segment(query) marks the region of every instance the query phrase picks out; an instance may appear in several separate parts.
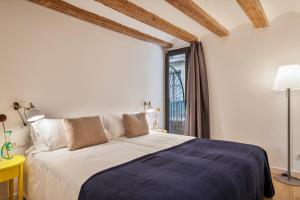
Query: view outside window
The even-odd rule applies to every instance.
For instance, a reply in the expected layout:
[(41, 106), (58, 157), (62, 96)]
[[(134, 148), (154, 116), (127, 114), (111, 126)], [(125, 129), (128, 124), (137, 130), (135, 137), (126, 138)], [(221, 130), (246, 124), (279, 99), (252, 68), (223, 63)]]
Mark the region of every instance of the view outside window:
[(185, 88), (186, 66), (186, 53), (180, 53), (178, 54), (170, 55), (167, 57), (169, 66), (168, 67), (168, 104), (168, 123), (167, 121), (168, 127), (168, 131), (171, 133), (180, 134), (184, 134), (185, 109)]

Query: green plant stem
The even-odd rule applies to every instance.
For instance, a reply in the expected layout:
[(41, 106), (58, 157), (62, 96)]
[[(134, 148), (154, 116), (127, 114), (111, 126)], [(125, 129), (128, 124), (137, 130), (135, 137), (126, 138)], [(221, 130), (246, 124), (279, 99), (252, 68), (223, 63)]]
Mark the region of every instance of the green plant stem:
[(5, 134), (6, 131), (5, 126), (3, 121), (2, 124), (4, 132)]

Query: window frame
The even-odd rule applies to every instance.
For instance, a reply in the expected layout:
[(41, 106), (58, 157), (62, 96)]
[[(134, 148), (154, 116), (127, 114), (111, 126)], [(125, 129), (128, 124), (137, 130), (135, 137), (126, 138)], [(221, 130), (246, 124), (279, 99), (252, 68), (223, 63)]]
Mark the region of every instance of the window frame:
[[(188, 59), (190, 52), (190, 47), (183, 47), (185, 48), (181, 48), (167, 51), (165, 55), (165, 95), (165, 128), (169, 133), (169, 84), (168, 86), (169, 80), (169, 57), (172, 56), (179, 54), (185, 54), (185, 89), (185, 93), (186, 93), (186, 89), (187, 85), (186, 86), (188, 67)], [(184, 98), (186, 102), (186, 95), (185, 96)]]

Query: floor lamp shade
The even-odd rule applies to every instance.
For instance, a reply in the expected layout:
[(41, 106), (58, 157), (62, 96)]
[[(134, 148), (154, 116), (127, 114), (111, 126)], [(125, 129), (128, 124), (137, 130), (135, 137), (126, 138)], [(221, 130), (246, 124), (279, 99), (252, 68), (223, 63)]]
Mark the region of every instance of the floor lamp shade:
[(276, 90), (285, 90), (287, 93), (287, 141), (288, 145), (287, 154), (287, 172), (277, 176), (276, 177), (277, 180), (286, 184), (298, 186), (300, 186), (300, 180), (294, 177), (292, 177), (291, 172), (291, 122), (290, 124), (291, 118), (291, 90), (293, 90), (300, 89), (300, 65), (287, 65), (279, 67), (275, 80), (273, 89)]
[(296, 89), (300, 89), (300, 65), (296, 65), (296, 64), (294, 65), (287, 65), (279, 67), (276, 77), (273, 89), (276, 90), (281, 90), (292, 89), (292, 90)]

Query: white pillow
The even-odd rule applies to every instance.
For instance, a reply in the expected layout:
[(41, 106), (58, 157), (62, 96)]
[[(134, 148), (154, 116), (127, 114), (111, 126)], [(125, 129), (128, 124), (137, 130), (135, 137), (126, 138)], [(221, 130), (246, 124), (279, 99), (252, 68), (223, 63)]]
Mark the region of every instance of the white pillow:
[(41, 120), (31, 124), (32, 129), (30, 134), (32, 139), (35, 152), (45, 151), (49, 151), (62, 148), (67, 147), (67, 145), (66, 134), (63, 126), (62, 119), (47, 119), (45, 118)]
[(125, 136), (125, 128), (123, 122), (123, 118), (121, 114), (117, 115), (118, 114), (109, 114), (109, 115), (105, 117), (105, 125), (111, 136), (111, 138), (116, 138), (120, 137)]
[(109, 115), (107, 116), (100, 116), (101, 121), (104, 129), (104, 131), (106, 135), (106, 136), (108, 139), (109, 140), (113, 139), (111, 133), (109, 131), (108, 125), (109, 121), (108, 123), (109, 119)]

